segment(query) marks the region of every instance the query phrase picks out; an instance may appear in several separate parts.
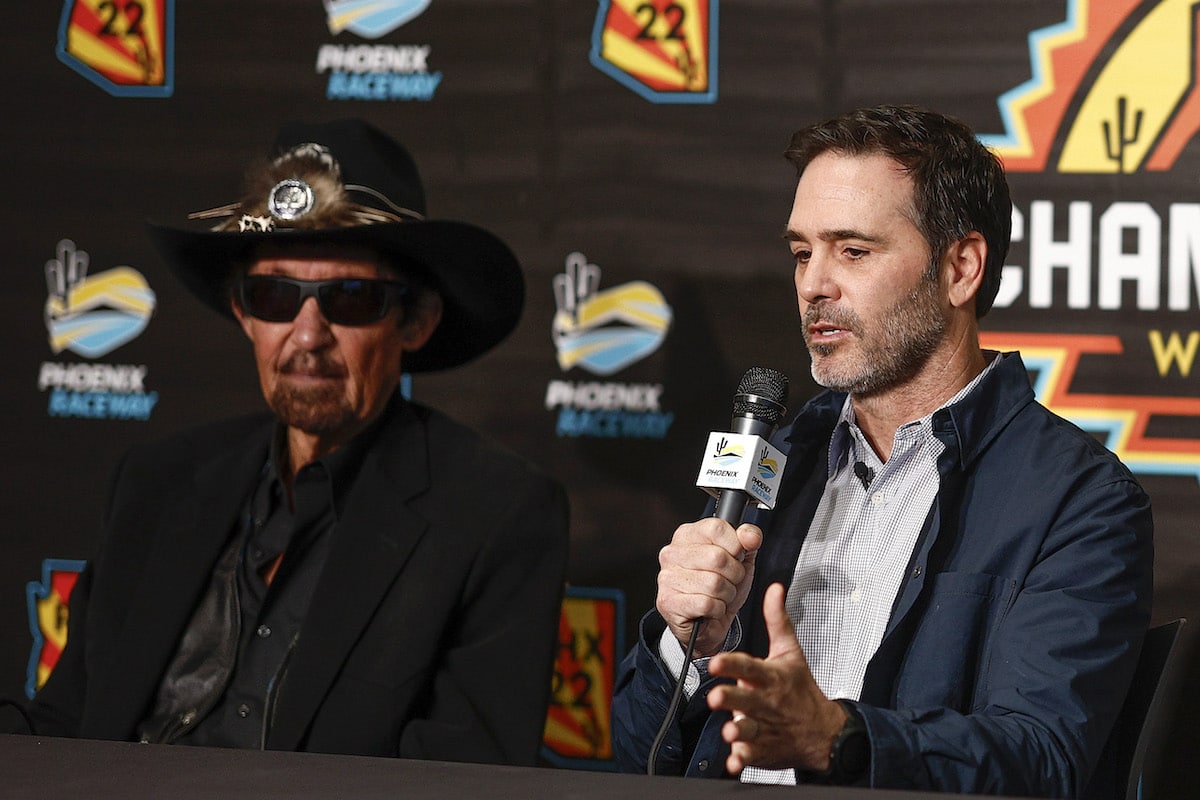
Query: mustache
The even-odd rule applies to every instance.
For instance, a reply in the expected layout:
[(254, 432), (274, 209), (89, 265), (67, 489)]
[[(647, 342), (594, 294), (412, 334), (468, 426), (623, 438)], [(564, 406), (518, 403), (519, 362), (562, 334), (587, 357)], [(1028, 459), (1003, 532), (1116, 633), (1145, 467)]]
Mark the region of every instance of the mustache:
[(295, 374), (333, 378), (344, 377), (345, 373), (344, 366), (325, 355), (305, 351), (295, 353), (283, 362), (278, 369), (282, 375)]
[(806, 308), (803, 321), (805, 327), (823, 322), (846, 330), (855, 331), (861, 327), (861, 319), (853, 311), (831, 305), (826, 301), (821, 301)]

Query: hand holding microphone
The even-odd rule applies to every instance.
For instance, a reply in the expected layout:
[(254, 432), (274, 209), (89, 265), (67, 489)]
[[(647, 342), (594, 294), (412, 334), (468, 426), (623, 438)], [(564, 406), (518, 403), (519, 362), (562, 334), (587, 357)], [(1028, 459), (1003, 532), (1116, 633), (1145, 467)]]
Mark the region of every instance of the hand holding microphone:
[(785, 458), (766, 442), (785, 413), (788, 378), (775, 370), (756, 367), (745, 372), (734, 399), (731, 431), (712, 433), (697, 483), (718, 498), (715, 516), (680, 526), (659, 556), (660, 567), (656, 607), (680, 642), (686, 646), (696, 622), (706, 621), (696, 641), (694, 656), (707, 656), (719, 651), (734, 619), (747, 598), (753, 578), (756, 553), (762, 541), (762, 530), (751, 524), (738, 525), (749, 501), (772, 505)]

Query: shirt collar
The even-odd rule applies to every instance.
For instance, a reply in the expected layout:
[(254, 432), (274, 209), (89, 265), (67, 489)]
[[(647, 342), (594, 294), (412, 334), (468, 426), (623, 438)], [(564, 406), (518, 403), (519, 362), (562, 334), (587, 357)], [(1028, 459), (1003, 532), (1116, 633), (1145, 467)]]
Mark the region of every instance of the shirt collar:
[[(323, 479), (336, 515), (340, 518), (348, 489), (352, 486), (367, 449), (388, 417), (395, 413), (405, 402), (398, 391), (380, 416), (365, 429), (343, 446), (303, 467), (296, 477), (297, 481)], [(277, 422), (274, 427), (266, 470), (266, 478), (270, 481), (280, 481), (279, 465), (287, 463), (287, 428), (282, 422)]]
[[(835, 475), (853, 461), (867, 461), (863, 456), (869, 453), (872, 459), (876, 458), (866, 441), (861, 429), (857, 426), (851, 396), (847, 395), (843, 403), (830, 443), (827, 469), (830, 476)], [(896, 431), (896, 441), (918, 434), (914, 427), (932, 436), (932, 418), (938, 411), (958, 403), (970, 394), (1001, 360), (996, 351), (984, 350), (984, 356), (987, 361), (985, 368), (957, 393), (936, 409), (923, 417), (901, 425)]]

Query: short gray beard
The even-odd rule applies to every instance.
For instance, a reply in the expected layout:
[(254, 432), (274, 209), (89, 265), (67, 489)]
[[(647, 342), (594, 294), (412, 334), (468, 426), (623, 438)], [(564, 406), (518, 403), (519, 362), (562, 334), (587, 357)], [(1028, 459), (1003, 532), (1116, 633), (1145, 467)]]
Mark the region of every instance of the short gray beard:
[(826, 356), (836, 351), (836, 345), (824, 345), (810, 340), (807, 334), (808, 325), (819, 320), (852, 330), (859, 337), (865, 364), (858, 373), (844, 376), (819, 374), (817, 360), (812, 361), (812, 378), (819, 384), (833, 390), (845, 392), (861, 397), (873, 395), (902, 383), (913, 377), (923, 368), (944, 338), (947, 327), (947, 321), (938, 304), (938, 283), (924, 275), (916, 287), (883, 314), (877, 331), (865, 330), (861, 319), (852, 311), (817, 304), (808, 309), (804, 319), (807, 343), (813, 355)]

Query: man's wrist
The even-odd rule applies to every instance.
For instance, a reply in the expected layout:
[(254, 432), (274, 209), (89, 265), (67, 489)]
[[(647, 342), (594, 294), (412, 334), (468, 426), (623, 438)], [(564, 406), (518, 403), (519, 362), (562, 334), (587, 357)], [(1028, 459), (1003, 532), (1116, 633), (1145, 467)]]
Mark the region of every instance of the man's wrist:
[(871, 746), (865, 723), (852, 702), (837, 700), (846, 713), (846, 721), (831, 745), (829, 765), (825, 771), (804, 771), (805, 776), (812, 781), (835, 785), (855, 785), (869, 774), (871, 761)]
[[(685, 653), (684, 646), (674, 635), (668, 625), (662, 632), (656, 649), (660, 660), (672, 675), (678, 676), (684, 666)], [(693, 658), (688, 667), (688, 675), (685, 680), (684, 693), (690, 699), (699, 687), (708, 677), (707, 667), (711, 656)], [(741, 630), (739, 622), (735, 617), (719, 652), (724, 652), (736, 649), (741, 639)]]

